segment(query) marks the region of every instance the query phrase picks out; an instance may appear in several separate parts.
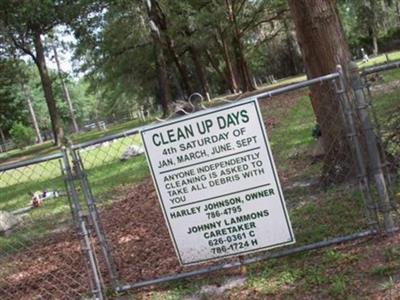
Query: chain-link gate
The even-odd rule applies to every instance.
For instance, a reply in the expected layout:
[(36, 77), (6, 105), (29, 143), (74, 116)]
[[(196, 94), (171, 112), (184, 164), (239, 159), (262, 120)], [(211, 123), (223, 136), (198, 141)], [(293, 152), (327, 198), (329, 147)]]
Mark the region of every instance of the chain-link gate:
[[(352, 76), (347, 82), (340, 67), (335, 73), (268, 91), (257, 95), (270, 142), (297, 243), (282, 250), (274, 250), (188, 267), (180, 267), (168, 233), (149, 173), (142, 143), (138, 134), (144, 128), (137, 128), (111, 136), (69, 147), (57, 154), (34, 160), (0, 166), (0, 209), (10, 220), (0, 237), (0, 299), (27, 299), (36, 298), (53, 299), (90, 297), (102, 299), (107, 288), (119, 292), (221, 270), (226, 270), (272, 258), (277, 258), (341, 243), (383, 232), (390, 233), (396, 230), (397, 218), (391, 183), (397, 180), (382, 145), (387, 141), (380, 141), (370, 116), (371, 89), (365, 89), (355, 68)], [(318, 89), (319, 101), (312, 99), (310, 104), (308, 89)], [(329, 106), (323, 99), (336, 99), (338, 105)]]
[(0, 167), (0, 212), (1, 216), (0, 255), (0, 299), (77, 299), (83, 297), (102, 298), (100, 281), (97, 277), (97, 283), (93, 272), (96, 268), (95, 258), (91, 250), (91, 240), (85, 227), (85, 222), (77, 207), (77, 192), (73, 182), (72, 172), (68, 165), (68, 160), (63, 152), (46, 157), (9, 164)]
[[(180, 267), (167, 232), (152, 183), (149, 179), (131, 188), (125, 184), (138, 178), (145, 178), (149, 174), (138, 134), (142, 128), (133, 129), (123, 133), (72, 147), (72, 157), (79, 168), (88, 190), (86, 198), (89, 215), (98, 237), (97, 252), (103, 254), (102, 273), (105, 279), (118, 292), (208, 273), (213, 271), (229, 269), (267, 259), (324, 247), (382, 232), (390, 233), (395, 230), (395, 219), (388, 190), (387, 173), (381, 166), (382, 152), (370, 121), (368, 108), (358, 92), (358, 75), (352, 78), (352, 89), (339, 68), (336, 73), (273, 90), (257, 95), (271, 142), (274, 155), (297, 241), (296, 245), (283, 250), (269, 251), (261, 255), (253, 255), (200, 265), (196, 267)], [(320, 97), (334, 97), (339, 104), (331, 109), (317, 107), (307, 99), (308, 93), (304, 88), (320, 87)], [(294, 113), (302, 114), (301, 123), (295, 124), (285, 107), (295, 105)], [(328, 133), (323, 129), (335, 126), (335, 131)], [(281, 113), (285, 118), (275, 120), (276, 113)], [(316, 120), (313, 111), (325, 117)], [(343, 223), (342, 219), (351, 220)], [(116, 179), (120, 175), (124, 178)]]

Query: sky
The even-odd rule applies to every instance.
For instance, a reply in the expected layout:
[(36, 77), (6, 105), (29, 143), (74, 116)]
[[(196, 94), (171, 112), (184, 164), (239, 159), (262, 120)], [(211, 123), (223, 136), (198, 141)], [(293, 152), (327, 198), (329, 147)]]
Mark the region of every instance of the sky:
[[(79, 62), (73, 60), (73, 51), (70, 49), (62, 49), (58, 46), (57, 51), (60, 62), (60, 65), (63, 72), (68, 73), (71, 77), (76, 78), (82, 78), (83, 74), (76, 71), (79, 67)], [(56, 33), (58, 40), (67, 44), (76, 43), (76, 39), (70, 34), (65, 32), (62, 27), (58, 27), (60, 28), (56, 28)], [(49, 49), (46, 54), (46, 63), (48, 68), (51, 69), (57, 70), (57, 66), (54, 58), (53, 51)], [(24, 55), (22, 58), (26, 61), (32, 62), (30, 56)], [(44, 38), (41, 39), (44, 40)]]
[[(72, 77), (76, 77), (80, 74), (74, 74), (73, 71), (79, 67), (78, 61), (73, 62), (73, 52), (69, 49), (58, 49), (57, 53), (58, 53), (59, 58), (62, 71), (69, 73)], [(62, 42), (68, 44), (72, 44), (76, 43), (76, 39), (74, 38), (72, 34), (66, 33), (65, 32), (62, 27), (60, 27), (55, 29), (58, 39)], [(48, 67), (56, 70), (57, 66), (55, 60), (54, 60), (52, 51), (50, 51), (47, 56)]]

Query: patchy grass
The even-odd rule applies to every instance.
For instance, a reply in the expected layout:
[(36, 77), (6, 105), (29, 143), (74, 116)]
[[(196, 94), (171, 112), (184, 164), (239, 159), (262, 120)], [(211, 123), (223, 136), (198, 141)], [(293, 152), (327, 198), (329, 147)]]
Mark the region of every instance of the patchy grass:
[[(275, 160), (280, 170), (286, 170), (291, 163), (290, 158), (294, 157), (297, 153), (303, 153), (308, 151), (312, 145), (313, 139), (311, 134), (315, 124), (315, 118), (311, 106), (309, 97), (304, 96), (296, 103), (293, 106), (279, 125), (271, 129), (270, 135), (271, 145)], [(273, 111), (268, 111), (264, 113), (264, 116), (268, 121), (268, 117), (274, 113)]]
[[(148, 124), (154, 121), (154, 118), (151, 118), (144, 122), (138, 119), (119, 124), (109, 126), (106, 130), (102, 130), (96, 129), (89, 131), (85, 132), (81, 132), (74, 134), (70, 135), (71, 141), (75, 144), (77, 144), (93, 140), (99, 138), (112, 135), (121, 132)], [(60, 151), (50, 140), (44, 143), (39, 145), (34, 145), (27, 147), (24, 149), (15, 149), (4, 153), (0, 153), (0, 164), (7, 163), (44, 156)]]
[(400, 247), (399, 245), (395, 245), (384, 250), (383, 257), (384, 255), (384, 260), (381, 264), (377, 265), (372, 268), (371, 269), (369, 273), (374, 276), (391, 276), (399, 273), (400, 267)]
[(112, 191), (119, 186), (128, 184), (130, 185), (134, 185), (142, 180), (149, 175), (149, 171), (146, 160), (144, 156), (140, 156), (124, 162), (119, 161), (102, 166), (96, 167), (88, 170), (87, 173), (93, 192), (97, 199), (101, 203), (107, 203), (113, 199), (114, 195)]
[(358, 64), (360, 67), (361, 68), (366, 68), (391, 62), (400, 60), (400, 51), (395, 51), (397, 52), (386, 53), (388, 54), (382, 54), (375, 57), (370, 57), (370, 58), (369, 62), (365, 63), (362, 62), (362, 60), (358, 62)]
[(0, 154), (0, 163), (12, 162), (14, 161), (28, 159), (35, 157), (48, 155), (57, 151), (57, 147), (53, 145), (53, 143), (49, 141), (47, 141), (42, 144), (29, 146), (23, 149), (14, 149), (7, 152), (1, 153)]
[[(38, 191), (58, 191), (63, 194), (59, 197), (47, 200), (41, 207), (31, 210), (24, 218), (24, 225), (9, 237), (0, 237), (0, 249), (9, 251), (27, 247), (33, 242), (43, 238), (58, 226), (67, 220), (71, 220), (69, 203), (65, 193), (65, 186), (60, 167), (59, 159), (10, 170), (0, 173), (0, 210), (11, 212), (18, 209), (30, 206), (31, 197), (30, 193)], [(139, 143), (139, 136), (131, 136), (120, 139), (108, 146), (94, 148), (81, 153), (91, 185), (92, 190), (99, 204), (105, 204), (112, 200), (114, 189), (121, 185), (138, 183), (150, 174), (144, 155), (132, 158), (126, 161), (121, 161), (120, 157), (130, 144)], [(84, 210), (86, 204), (82, 201), (81, 205)]]
[(392, 70), (388, 71), (379, 73), (383, 76), (383, 78), (385, 83), (394, 81), (399, 80), (400, 80), (400, 68)]
[[(379, 250), (392, 248), (388, 245), (397, 242), (398, 238), (386, 241), (378, 240), (365, 241), (358, 246), (356, 242), (351, 245), (343, 245), (323, 251), (314, 251), (296, 255), (278, 260), (276, 259), (253, 265), (247, 267), (246, 280), (245, 284), (227, 291), (222, 295), (212, 295), (197, 299), (220, 299), (224, 300), (249, 299), (377, 299), (389, 294), (393, 297), (387, 299), (396, 299), (400, 296), (398, 288), (400, 286), (393, 273), (389, 276), (372, 274), (363, 271), (369, 269), (372, 263), (379, 263), (386, 260)], [(156, 290), (136, 293), (131, 299), (184, 299), (190, 295), (197, 295), (196, 288), (204, 284), (220, 286), (221, 276), (202, 278), (195, 282), (181, 282), (160, 287)]]
[[(313, 251), (277, 260), (268, 261), (247, 267), (247, 280), (245, 285), (231, 290), (215, 298), (223, 299), (363, 299), (385, 297), (396, 300), (399, 296), (400, 250), (398, 245), (399, 235), (386, 241), (378, 240), (364, 241), (359, 245), (355, 243), (330, 248), (323, 251)], [(352, 233), (367, 228), (363, 213), (362, 198), (357, 186), (343, 184), (324, 190), (314, 187), (297, 187), (284, 192), (296, 238), (298, 245), (320, 241), (328, 238)], [(296, 180), (310, 180), (316, 176), (322, 167), (319, 163), (311, 164), (307, 154), (311, 151), (314, 144), (311, 134), (315, 122), (309, 99), (304, 96), (297, 101), (276, 105), (272, 103), (261, 108), (267, 126), (274, 156), (285, 189), (285, 175)], [(200, 284), (194, 281), (183, 284), (179, 283), (137, 294), (135, 299), (169, 299), (170, 295), (174, 295), (175, 299), (183, 299)], [(387, 121), (388, 113), (400, 100), (400, 92), (398, 88), (387, 93), (376, 94), (374, 98), (374, 107), (379, 121), (387, 132), (393, 132), (393, 128)], [(384, 83), (391, 82), (399, 79), (400, 69), (384, 73)], [(220, 276), (209, 276), (206, 281), (200, 279), (201, 283), (219, 282)]]
[[(370, 260), (377, 255), (372, 244), (371, 248), (361, 247), (356, 251), (352, 248), (332, 248), (326, 251), (304, 253), (283, 259), (270, 261), (249, 266), (246, 284), (225, 293), (220, 299), (302, 298), (349, 299), (369, 294), (365, 292), (357, 294), (357, 289), (364, 290), (363, 282), (368, 282), (370, 288), (372, 283), (381, 282), (374, 288), (391, 291), (397, 284), (392, 276), (396, 275), (400, 267), (400, 251), (398, 245), (391, 245), (384, 250), (376, 261)], [(326, 190), (313, 186), (301, 186), (285, 190), (285, 197), (289, 207), (290, 215), (298, 245), (310, 243), (364, 229), (366, 224), (362, 212), (361, 196), (356, 186), (347, 184), (334, 186)], [(280, 104), (262, 107), (262, 113), (267, 124), (273, 152), (285, 188), (295, 180), (311, 181), (320, 173), (321, 163), (311, 163), (309, 154), (314, 144), (311, 132), (316, 123), (308, 97), (297, 94), (298, 99)], [(125, 138), (99, 147), (94, 147), (81, 150), (81, 154), (93, 192), (100, 204), (107, 204), (115, 198), (114, 191), (121, 185), (134, 185), (150, 175), (143, 155), (123, 162), (118, 158), (128, 145), (139, 143), (139, 136)], [(56, 161), (47, 165), (31, 167), (1, 174), (0, 181), (0, 210), (12, 210), (26, 205), (30, 198), (27, 194), (31, 191), (47, 189), (63, 189), (63, 184)], [(18, 248), (18, 244), (28, 245), (33, 236), (43, 237), (53, 229), (57, 222), (62, 223), (68, 215), (69, 207), (65, 197), (48, 202), (41, 208), (31, 212), (31, 218), (38, 221), (26, 231), (19, 231), (10, 238), (0, 238), (0, 249)], [(222, 275), (218, 278), (211, 277), (197, 281), (184, 281), (163, 286), (159, 289), (138, 294), (137, 299), (181, 299), (196, 292), (202, 284), (220, 282)], [(385, 131), (392, 131), (386, 120), (388, 111), (398, 102), (400, 91), (396, 90), (374, 98), (374, 107)], [(76, 137), (75, 141), (79, 142), (102, 136), (105, 132), (93, 132), (86, 135)], [(395, 81), (400, 72), (396, 70), (385, 75), (385, 81)], [(15, 153), (14, 158), (33, 155), (33, 149), (27, 149), (25, 153)], [(42, 145), (35, 150), (46, 152), (54, 150), (47, 145)], [(371, 271), (365, 271), (361, 265), (367, 265)], [(122, 126), (114, 131), (124, 130), (128, 128)]]
[[(65, 195), (54, 199), (47, 200), (41, 207), (31, 210), (24, 219), (24, 224), (15, 232), (9, 237), (0, 237), (0, 253), (2, 250), (8, 253), (15, 251), (21, 248), (26, 248), (44, 238), (50, 233), (65, 222), (71, 223), (71, 218), (69, 202)], [(92, 190), (99, 204), (103, 205), (112, 201), (114, 195), (113, 190), (121, 185), (128, 184), (133, 185), (149, 175), (149, 171), (147, 167), (147, 163), (144, 156), (140, 156), (124, 162), (118, 161), (112, 162), (106, 165), (93, 167), (87, 171), (90, 181)], [(11, 211), (31, 205), (30, 204), (30, 197), (28, 193), (34, 191), (43, 191), (44, 189), (64, 191), (64, 186), (63, 179), (56, 174), (46, 173), (46, 177), (58, 176), (51, 178), (22, 182), (0, 187), (0, 210)], [(6, 174), (2, 173), (0, 179), (0, 184)], [(86, 204), (82, 202), (82, 208), (85, 209)]]
[(85, 142), (103, 137), (111, 135), (131, 129), (143, 126), (152, 122), (156, 119), (152, 117), (144, 121), (137, 119), (133, 120), (120, 124), (113, 125), (109, 126), (106, 130), (99, 130), (97, 129), (82, 133), (74, 134), (70, 135), (71, 141), (75, 144), (77, 144)]

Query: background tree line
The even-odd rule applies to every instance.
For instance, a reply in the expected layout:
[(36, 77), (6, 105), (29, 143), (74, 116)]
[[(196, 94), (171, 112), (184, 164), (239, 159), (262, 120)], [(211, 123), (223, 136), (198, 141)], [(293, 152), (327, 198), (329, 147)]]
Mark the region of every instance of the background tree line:
[[(167, 115), (171, 100), (186, 99), (194, 92), (199, 92), (207, 98), (227, 93), (248, 92), (274, 78), (281, 78), (305, 72), (298, 36), (289, 5), (286, 0), (184, 0), (180, 1), (164, 0), (83, 0), (77, 1), (5, 0), (0, 3), (0, 99), (2, 136), (7, 137), (14, 122), (33, 123), (29, 106), (29, 99), (36, 114), (39, 128), (52, 131), (57, 143), (61, 144), (64, 132), (75, 132), (74, 119), (81, 124), (85, 121), (97, 120), (124, 113), (143, 105), (155, 110), (160, 109)], [(368, 52), (377, 54), (380, 50), (389, 51), (398, 48), (400, 43), (400, 0), (324, 0), (331, 3), (338, 13), (353, 57), (360, 57), (360, 47), (366, 48)], [(54, 59), (54, 47), (61, 50), (56, 38), (64, 34), (59, 28), (74, 35), (76, 42), (70, 49), (80, 63), (80, 72), (85, 74), (83, 78), (75, 79), (61, 71), (48, 69), (48, 59)], [(72, 115), (63, 86), (67, 86), (73, 105)]]

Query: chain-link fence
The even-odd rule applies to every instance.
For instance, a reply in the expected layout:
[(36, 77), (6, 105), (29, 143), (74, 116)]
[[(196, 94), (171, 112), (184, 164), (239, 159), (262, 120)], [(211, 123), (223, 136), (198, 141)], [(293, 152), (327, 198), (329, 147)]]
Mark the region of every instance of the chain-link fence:
[[(120, 247), (119, 242), (113, 241), (123, 238), (130, 225), (124, 221), (129, 213), (117, 204), (125, 199), (132, 182), (137, 182), (148, 176), (147, 164), (143, 155), (144, 152), (137, 128), (129, 131), (93, 141), (73, 146), (71, 153), (77, 169), (81, 173), (82, 183), (88, 187), (85, 195), (86, 209), (91, 218), (91, 228), (98, 238), (97, 251), (105, 259), (100, 268), (105, 276), (105, 282), (116, 288), (119, 286), (119, 272), (132, 266), (120, 262), (124, 256), (126, 249)], [(111, 239), (111, 243), (106, 242)]]
[[(261, 255), (252, 255), (183, 268), (178, 261), (162, 213), (143, 153), (143, 146), (138, 134), (143, 128), (133, 129), (127, 132), (72, 147), (72, 153), (89, 190), (86, 198), (93, 228), (99, 237), (97, 243), (97, 253), (106, 258), (100, 265), (106, 284), (112, 284), (117, 292), (207, 273), (212, 271), (229, 269), (242, 265), (274, 257), (278, 257), (335, 244), (374, 234), (380, 231), (389, 233), (395, 229), (396, 216), (390, 187), (388, 173), (384, 166), (383, 147), (373, 128), (375, 123), (370, 122), (370, 112), (364, 102), (369, 100), (358, 93), (359, 78), (355, 76), (347, 81), (339, 68), (336, 73), (262, 93), (257, 95), (270, 142), (297, 243), (284, 250), (267, 251)], [(310, 90), (316, 95), (316, 99), (310, 99)], [(208, 112), (213, 112), (214, 108), (209, 108)]]
[(388, 193), (390, 201), (390, 207), (381, 207), (380, 210), (393, 210), (398, 217), (399, 212), (398, 210), (399, 200), (396, 196), (400, 191), (400, 133), (400, 62), (393, 62), (380, 66), (366, 69), (361, 72), (362, 78), (362, 89), (359, 85), (358, 88), (362, 93), (361, 97), (365, 99), (366, 108), (370, 113), (373, 124), (372, 130), (376, 133), (376, 137), (380, 148), (380, 161), (388, 188)]
[[(176, 255), (152, 180), (139, 133), (149, 127), (143, 127), (69, 147), (68, 151), (44, 158), (0, 167), (0, 211), (7, 211), (12, 225), (4, 229), (0, 238), (0, 298), (9, 299), (103, 297), (107, 288), (119, 292), (221, 270), (228, 270), (243, 265), (337, 244), (382, 232), (390, 233), (396, 229), (397, 220), (395, 195), (399, 190), (398, 134), (399, 114), (393, 105), (398, 97), (398, 79), (388, 76), (384, 90), (377, 84), (367, 87), (361, 82), (353, 65), (354, 71), (347, 81), (340, 68), (336, 73), (257, 94), (262, 120), (266, 128), (296, 241), (295, 245), (268, 251), (190, 266), (181, 266)], [(204, 110), (210, 115), (225, 103), (216, 101)], [(231, 217), (241, 217), (240, 212), (230, 209)], [(198, 162), (205, 165), (213, 163), (205, 159)], [(214, 220), (222, 220), (222, 216), (215, 214)], [(397, 65), (387, 65), (386, 69), (394, 69)], [(173, 184), (186, 184), (175, 180)], [(211, 193), (212, 185), (205, 190)], [(377, 73), (370, 71), (365, 76)]]
[(0, 299), (76, 299), (90, 295), (87, 274), (82, 257), (80, 243), (80, 238), (75, 230), (69, 199), (67, 193), (64, 175), (63, 155), (60, 153), (43, 158), (6, 165), (0, 167), (0, 287)]

